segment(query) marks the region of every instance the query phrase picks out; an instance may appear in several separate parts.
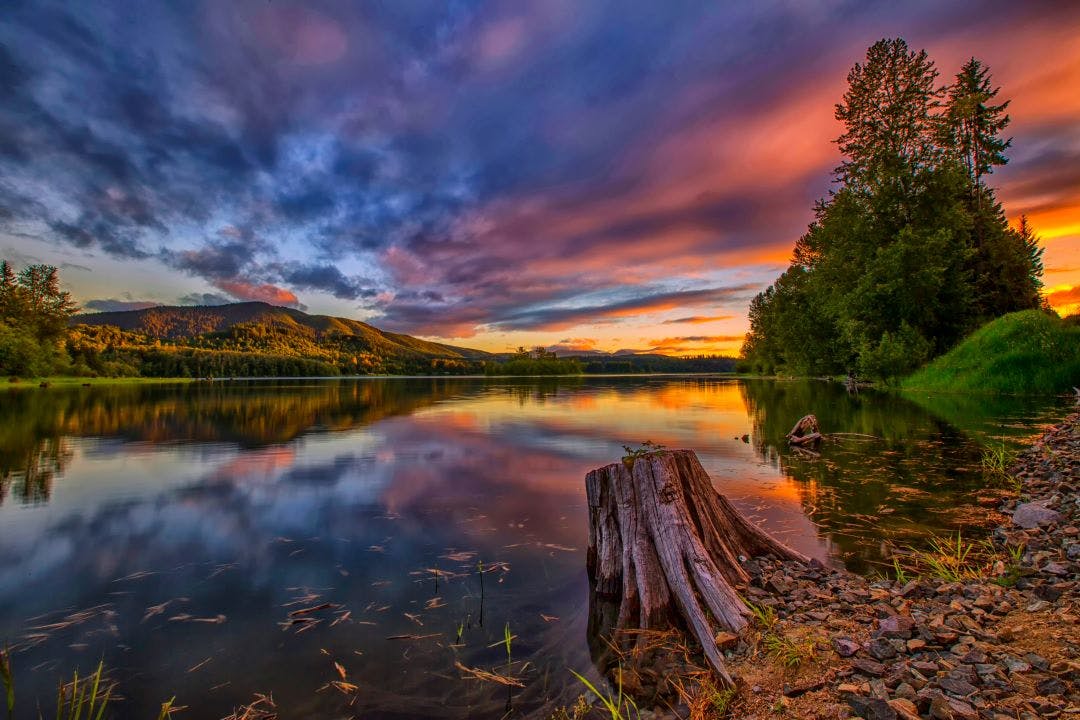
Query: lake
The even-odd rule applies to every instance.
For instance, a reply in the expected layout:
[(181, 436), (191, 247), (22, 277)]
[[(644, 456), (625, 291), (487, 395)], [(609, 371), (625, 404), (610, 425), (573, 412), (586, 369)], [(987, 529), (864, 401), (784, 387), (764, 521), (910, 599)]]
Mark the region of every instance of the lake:
[[(695, 449), (718, 489), (767, 529), (808, 554), (862, 573), (882, 569), (889, 549), (961, 528), (974, 535), (993, 522), (997, 495), (982, 477), (980, 443), (999, 437), (1014, 445), (1063, 416), (1067, 400), (944, 396), (910, 399), (868, 391), (850, 398), (837, 383), (746, 381), (718, 377), (648, 376), (533, 379), (440, 378), (288, 380), (4, 390), (0, 397), (0, 637), (14, 648), (17, 706), (26, 716), (53, 705), (57, 681), (104, 662), (124, 699), (113, 706), (116, 718), (153, 718), (161, 702), (175, 696), (185, 718), (220, 718), (258, 693), (271, 693), (284, 717), (501, 717), (508, 706), (525, 714), (553, 696), (577, 692), (568, 668), (592, 673), (586, 632), (588, 585), (585, 570), (587, 527), (583, 476), (645, 441)], [(788, 450), (783, 435), (806, 412), (816, 413), (825, 433), (840, 433), (817, 457)], [(456, 665), (503, 672), (507, 663), (506, 630), (521, 689), (463, 678)]]

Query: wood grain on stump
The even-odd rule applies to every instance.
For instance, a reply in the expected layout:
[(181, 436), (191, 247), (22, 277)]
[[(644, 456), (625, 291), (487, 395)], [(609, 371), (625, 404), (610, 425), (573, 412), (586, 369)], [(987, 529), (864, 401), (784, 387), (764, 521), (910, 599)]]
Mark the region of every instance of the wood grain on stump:
[(685, 628), (702, 647), (707, 660), (724, 684), (733, 685), (714, 638), (717, 629), (740, 633), (748, 624), (751, 614), (738, 592), (750, 581), (739, 560), (770, 554), (783, 559), (809, 560), (750, 523), (716, 490), (693, 450), (675, 450), (655, 452), (594, 470), (586, 475), (590, 528), (587, 562), (589, 577), (596, 595), (619, 601), (614, 629), (640, 628), (647, 629)]

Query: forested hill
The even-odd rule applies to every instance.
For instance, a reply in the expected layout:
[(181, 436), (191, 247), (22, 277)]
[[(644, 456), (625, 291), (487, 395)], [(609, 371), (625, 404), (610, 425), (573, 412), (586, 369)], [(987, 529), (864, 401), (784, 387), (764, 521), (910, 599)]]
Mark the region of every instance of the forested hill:
[(71, 316), (66, 344), (75, 374), (133, 375), (175, 377), (266, 376), (362, 374), (462, 374), (482, 371), (484, 361), (494, 357), (486, 352), (426, 341), (406, 335), (387, 332), (357, 320), (308, 313), (258, 302), (214, 306), (166, 306), (128, 311), (99, 313)]
[[(411, 336), (384, 331), (363, 322), (346, 318), (321, 315), (311, 315), (301, 311), (260, 302), (246, 302), (217, 306), (162, 306), (136, 310), (77, 315), (71, 318), (71, 325), (106, 325), (160, 340), (191, 340), (203, 335), (214, 334), (219, 336), (270, 335), (296, 336), (296, 340), (307, 339), (319, 341), (349, 338), (351, 343), (381, 354), (400, 352), (411, 354), (418, 353), (438, 358), (483, 359), (491, 357), (487, 352), (426, 341)], [(267, 333), (251, 332), (261, 326)]]

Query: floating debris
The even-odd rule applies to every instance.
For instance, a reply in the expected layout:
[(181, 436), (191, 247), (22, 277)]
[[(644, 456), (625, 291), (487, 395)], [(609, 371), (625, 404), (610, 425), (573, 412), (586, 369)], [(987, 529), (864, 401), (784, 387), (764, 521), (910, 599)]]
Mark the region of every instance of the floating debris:
[(432, 633), (427, 635), (405, 634), (388, 636), (386, 640), (402, 640), (413, 641), (427, 639), (441, 636), (443, 633)]
[(292, 611), (288, 613), (288, 617), (298, 617), (308, 615), (326, 609), (335, 609), (341, 606), (333, 603), (325, 602), (317, 605)]
[(219, 614), (213, 617), (196, 617), (186, 613), (176, 615), (167, 619), (171, 622), (186, 622), (210, 624), (221, 624), (225, 623), (227, 619), (225, 615)]
[(180, 603), (189, 602), (188, 598), (184, 597), (166, 601), (163, 603), (156, 605), (149, 606), (146, 610), (141, 622), (144, 623), (151, 618), (164, 613), (170, 604), (175, 603)]
[(464, 665), (459, 661), (455, 661), (455, 667), (465, 675), (473, 679), (488, 682), (493, 682), (504, 686), (524, 688), (524, 684), (516, 678), (505, 676), (497, 673), (485, 671), (478, 668), (470, 668)]
[(189, 673), (195, 672), (211, 662), (212, 657), (207, 657), (207, 658), (187, 670), (186, 672)]
[(222, 720), (277, 720), (278, 716), (276, 706), (271, 695), (265, 695), (256, 693), (254, 701), (249, 704), (233, 710), (233, 713)]

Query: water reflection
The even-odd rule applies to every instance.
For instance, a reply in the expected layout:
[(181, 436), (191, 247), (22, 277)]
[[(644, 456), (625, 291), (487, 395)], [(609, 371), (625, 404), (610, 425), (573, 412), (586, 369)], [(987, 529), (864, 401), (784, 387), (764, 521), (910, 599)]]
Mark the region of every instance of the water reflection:
[[(373, 717), (501, 717), (507, 689), (462, 678), (454, 663), (491, 670), (507, 660), (498, 642), (509, 623), (515, 663), (529, 663), (513, 706), (525, 712), (572, 683), (566, 667), (587, 668), (584, 472), (621, 455), (623, 445), (648, 440), (672, 447), (694, 447), (721, 490), (784, 539), (818, 558), (838, 554), (857, 567), (874, 559), (881, 536), (904, 537), (957, 523), (979, 489), (971, 430), (894, 397), (865, 395), (853, 401), (825, 384), (738, 383), (714, 378), (609, 378), (536, 381), (471, 379), (266, 382), (23, 390), (4, 393), (0, 426), (0, 638), (21, 644), (15, 663), (21, 703), (50, 696), (57, 678), (104, 658), (122, 684), (122, 717), (145, 717), (172, 694), (193, 708), (188, 717), (220, 717), (255, 693), (272, 691), (284, 715), (348, 713)], [(781, 441), (788, 427), (806, 411), (816, 412), (828, 432), (859, 432), (879, 439), (827, 445), (818, 461), (791, 456)], [(973, 425), (1019, 424), (1046, 417), (1053, 407), (1014, 405)], [(337, 662), (361, 691), (354, 699), (326, 685), (338, 677)], [(328, 605), (301, 617), (290, 612)]]

